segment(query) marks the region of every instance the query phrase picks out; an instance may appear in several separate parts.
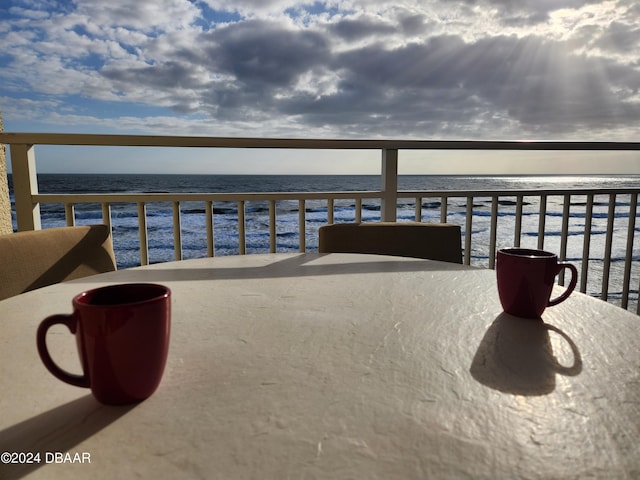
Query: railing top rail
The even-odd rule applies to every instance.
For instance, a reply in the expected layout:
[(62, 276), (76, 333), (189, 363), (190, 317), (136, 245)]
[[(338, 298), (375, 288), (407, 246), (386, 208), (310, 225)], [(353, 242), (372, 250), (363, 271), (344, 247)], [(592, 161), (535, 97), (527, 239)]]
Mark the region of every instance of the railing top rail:
[(549, 196), (570, 195), (574, 196), (587, 195), (604, 195), (617, 194), (624, 195), (640, 193), (640, 186), (637, 188), (571, 188), (533, 189), (482, 189), (460, 190), (398, 190), (398, 198), (432, 197), (461, 197), (465, 196), (486, 197), (491, 197), (495, 196), (504, 197), (531, 196)]
[[(334, 191), (312, 192), (249, 192), (227, 193), (137, 193), (55, 194), (54, 193), (33, 195), (35, 201), (45, 203), (104, 203), (153, 202), (192, 201), (236, 201), (245, 200), (249, 201), (280, 200), (312, 200), (370, 198), (379, 198), (383, 195), (383, 191), (368, 190), (366, 191)], [(617, 194), (622, 195), (640, 193), (640, 187), (635, 189), (629, 188), (559, 189), (541, 189), (459, 190), (398, 190), (398, 198), (434, 198), (447, 197), (447, 198), (472, 196), (477, 197), (499, 197), (571, 195), (602, 195)]]
[(395, 140), (373, 139), (322, 139), (276, 138), (225, 137), (169, 136), (139, 135), (97, 134), (41, 133), (2, 132), (0, 136), (0, 143), (11, 144), (42, 145), (108, 146), (182, 147), (235, 148), (271, 148), (294, 149), (421, 149), (444, 150), (567, 150), (640, 151), (640, 142), (549, 141), (501, 140), (478, 141), (474, 140)]
[(232, 193), (107, 193), (85, 194), (37, 194), (32, 196), (35, 201), (43, 203), (117, 203), (139, 202), (208, 201), (238, 201), (245, 200), (249, 201), (280, 200), (324, 200), (329, 199), (380, 198), (384, 193), (380, 191), (336, 191), (334, 192), (254, 192)]

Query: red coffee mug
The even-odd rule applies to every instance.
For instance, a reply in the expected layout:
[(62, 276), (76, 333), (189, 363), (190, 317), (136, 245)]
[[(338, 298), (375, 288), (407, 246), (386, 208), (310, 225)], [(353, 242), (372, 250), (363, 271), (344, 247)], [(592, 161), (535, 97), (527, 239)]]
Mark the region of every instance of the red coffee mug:
[[(516, 316), (528, 318), (540, 318), (546, 307), (556, 305), (567, 299), (576, 286), (578, 275), (576, 267), (568, 262), (559, 262), (555, 254), (541, 250), (517, 248), (506, 248), (498, 251), (496, 266), (497, 281), (500, 300), (505, 312)], [(569, 269), (572, 275), (569, 285), (561, 295), (553, 299), (550, 298), (554, 284), (555, 278), (564, 269)]]
[[(157, 388), (164, 372), (168, 351), (170, 332), (171, 293), (168, 287), (154, 284), (121, 284), (99, 288), (81, 293), (73, 298), (73, 313), (69, 315), (59, 314), (51, 316), (42, 321), (37, 331), (37, 345), (39, 354), (46, 368), (57, 378), (72, 385), (89, 388), (99, 402), (112, 405), (139, 402), (149, 397)], [(53, 361), (46, 346), (47, 329), (56, 324), (66, 325), (75, 336), (84, 375), (77, 375), (66, 372)]]

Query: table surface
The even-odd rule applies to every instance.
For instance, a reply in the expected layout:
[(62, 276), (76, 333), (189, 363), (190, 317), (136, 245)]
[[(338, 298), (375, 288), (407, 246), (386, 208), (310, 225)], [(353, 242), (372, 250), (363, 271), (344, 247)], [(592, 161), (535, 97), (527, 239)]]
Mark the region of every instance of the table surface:
[[(608, 303), (575, 293), (564, 303), (546, 310), (541, 321), (519, 319), (501, 313), (493, 271), (425, 260), (354, 254), (278, 254), (223, 257), (168, 263), (110, 273), (41, 289), (0, 302), (0, 452), (41, 452), (40, 464), (0, 465), (0, 478), (154, 478), (242, 479), (247, 478), (356, 478), (361, 479), (450, 478), (640, 478), (640, 318)], [(134, 406), (110, 407), (97, 404), (88, 390), (64, 384), (49, 374), (38, 358), (35, 339), (37, 324), (51, 313), (70, 313), (72, 295), (105, 284), (141, 281), (167, 284), (172, 290), (172, 335), (167, 367), (160, 387), (152, 397)], [(66, 369), (80, 372), (74, 337), (62, 326), (49, 332), (48, 342), (54, 358)]]

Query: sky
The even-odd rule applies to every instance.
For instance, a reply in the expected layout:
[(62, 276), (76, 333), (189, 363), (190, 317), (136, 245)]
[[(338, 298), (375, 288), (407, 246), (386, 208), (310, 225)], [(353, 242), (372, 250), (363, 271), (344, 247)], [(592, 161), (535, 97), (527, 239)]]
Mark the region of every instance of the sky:
[[(6, 132), (51, 132), (294, 138), (350, 138), (393, 139), (638, 141), (640, 134), (640, 3), (636, 0), (344, 0), (316, 2), (285, 0), (1, 0), (0, 9), (0, 108)], [(37, 146), (38, 171), (50, 172), (325, 173), (380, 173), (380, 151), (356, 152), (93, 148)], [(622, 154), (514, 153), (479, 152), (471, 157), (460, 152), (400, 152), (400, 173), (640, 173), (640, 152)]]

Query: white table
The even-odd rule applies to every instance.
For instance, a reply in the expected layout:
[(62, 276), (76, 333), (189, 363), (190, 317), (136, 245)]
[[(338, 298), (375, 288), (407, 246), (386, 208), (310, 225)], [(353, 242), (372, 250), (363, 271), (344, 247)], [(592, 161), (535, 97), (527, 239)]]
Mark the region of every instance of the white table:
[[(459, 478), (511, 479), (516, 478), (640, 478), (640, 318), (613, 305), (576, 293), (561, 305), (546, 310), (543, 323), (501, 315), (493, 271), (423, 260), (351, 254), (279, 254), (191, 260), (105, 274), (70, 283), (52, 286), (0, 302), (0, 452), (41, 452), (40, 465), (0, 465), (0, 478), (86, 479), (141, 478), (147, 479), (352, 478), (358, 479)], [(170, 352), (163, 381), (154, 396), (133, 407), (109, 407), (98, 404), (87, 390), (64, 384), (49, 374), (37, 356), (35, 334), (39, 321), (49, 314), (70, 312), (72, 295), (103, 284), (146, 281), (166, 284), (173, 290), (173, 320)], [(73, 337), (62, 327), (48, 336), (54, 357), (68, 370), (80, 370)], [(67, 460), (90, 457), (90, 463), (45, 463), (56, 458), (54, 452), (68, 452)]]

